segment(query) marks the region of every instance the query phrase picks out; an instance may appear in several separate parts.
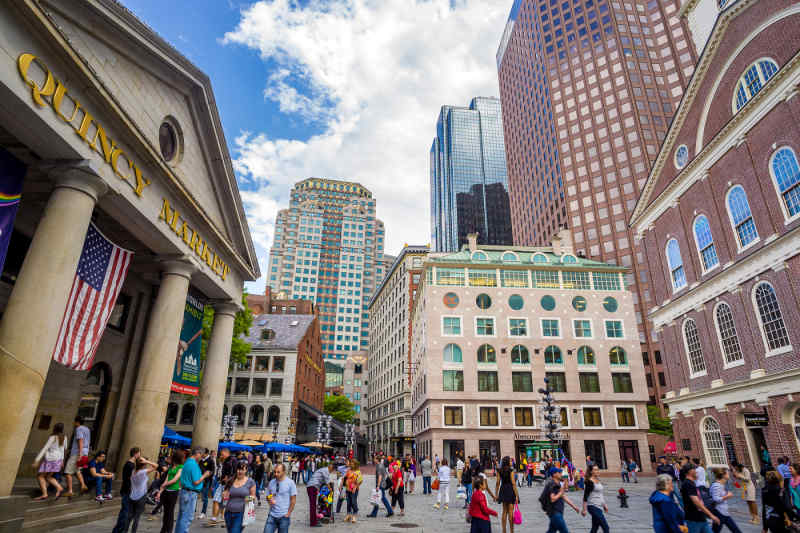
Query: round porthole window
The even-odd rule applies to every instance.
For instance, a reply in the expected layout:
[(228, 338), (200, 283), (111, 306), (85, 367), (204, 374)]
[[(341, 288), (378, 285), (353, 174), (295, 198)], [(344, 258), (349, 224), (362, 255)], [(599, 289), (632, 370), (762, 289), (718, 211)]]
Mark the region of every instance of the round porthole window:
[(488, 294), (479, 294), (476, 299), (476, 304), (479, 308), (483, 310), (488, 309), (491, 305), (491, 299)]
[(175, 162), (179, 160), (182, 152), (182, 137), (180, 129), (176, 121), (170, 117), (164, 120), (159, 128), (159, 145), (162, 157), (168, 162)]
[(611, 312), (615, 312), (618, 308), (618, 304), (615, 298), (608, 296), (603, 301), (603, 306), (606, 311)]
[(572, 305), (575, 310), (581, 312), (586, 310), (587, 305), (587, 301), (585, 297), (579, 296), (575, 296), (572, 301)]
[(514, 310), (520, 310), (523, 308), (524, 302), (523, 298), (519, 295), (516, 294), (509, 297), (508, 303), (510, 308)]
[(457, 294), (452, 292), (448, 292), (450, 293), (445, 294), (443, 298), (443, 302), (446, 307), (450, 308), (454, 308), (458, 306), (459, 302), (459, 298)]
[(556, 307), (556, 303), (554, 298), (550, 295), (546, 295), (541, 298), (540, 303), (543, 309), (547, 311), (552, 311)]
[(687, 165), (689, 157), (689, 151), (687, 145), (680, 145), (676, 151), (675, 156), (675, 165), (678, 169), (682, 169)]

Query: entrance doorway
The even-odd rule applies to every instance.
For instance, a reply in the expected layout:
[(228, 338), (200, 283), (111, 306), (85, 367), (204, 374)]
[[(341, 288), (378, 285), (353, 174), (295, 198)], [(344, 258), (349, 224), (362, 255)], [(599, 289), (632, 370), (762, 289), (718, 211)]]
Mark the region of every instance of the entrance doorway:
[(111, 375), (110, 368), (106, 363), (100, 362), (93, 365), (86, 377), (84, 382), (81, 387), (81, 399), (77, 414), (82, 417), (86, 426), (89, 427), (95, 439), (100, 435), (100, 431), (111, 385)]
[(494, 461), (500, 462), (500, 440), (479, 440), (479, 459), (484, 469), (493, 469)]
[(464, 440), (443, 440), (443, 457), (447, 458), (452, 468), (454, 468), (457, 461), (457, 457), (464, 457)]
[(753, 440), (755, 453), (758, 459), (758, 465), (762, 474), (766, 471), (766, 467), (771, 466), (771, 461), (768, 462), (764, 460), (763, 454), (763, 450), (768, 450), (766, 441), (762, 427), (750, 427), (749, 429)]
[(595, 464), (602, 470), (607, 469), (606, 455), (605, 452), (604, 441), (598, 440), (586, 440), (584, 442), (586, 455), (591, 457)]
[(620, 462), (627, 464), (632, 458), (636, 463), (640, 468), (642, 465), (639, 452), (638, 441), (634, 440), (620, 440), (619, 444)]

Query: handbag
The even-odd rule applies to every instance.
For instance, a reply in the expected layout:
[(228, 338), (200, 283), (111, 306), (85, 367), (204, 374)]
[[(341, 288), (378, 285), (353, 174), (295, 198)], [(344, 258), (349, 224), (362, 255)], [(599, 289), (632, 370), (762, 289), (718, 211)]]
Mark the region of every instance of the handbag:
[(254, 523), (256, 519), (256, 512), (255, 503), (251, 500), (246, 503), (242, 520), (242, 525), (245, 526)]
[(63, 447), (59, 443), (57, 436), (52, 436), (47, 444), (47, 448), (45, 454), (45, 460), (48, 462), (54, 462), (59, 460), (63, 460)]
[(438, 492), (440, 485), (440, 483), (438, 478), (434, 479), (431, 485), (431, 489), (433, 490), (437, 490)]
[(513, 517), (513, 523), (516, 525), (520, 525), (522, 522), (522, 515), (518, 505), (519, 504), (515, 504), (514, 508)]

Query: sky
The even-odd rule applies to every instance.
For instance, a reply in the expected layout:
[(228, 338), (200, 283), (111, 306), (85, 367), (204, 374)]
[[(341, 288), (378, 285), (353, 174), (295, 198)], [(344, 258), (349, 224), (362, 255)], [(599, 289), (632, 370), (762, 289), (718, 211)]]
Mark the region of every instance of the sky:
[[(429, 182), (429, 153), (441, 105), (467, 105), (474, 96), (499, 96), (495, 55), (513, 0), (264, 0), (256, 2), (229, 0), (122, 0), (127, 7), (210, 76), (262, 273), (266, 268), (277, 210), (287, 207), (291, 185), (310, 176), (356, 181), (371, 190), (376, 199), (377, 215), (386, 225), (386, 253), (394, 255), (406, 244), (430, 243)], [(246, 287), (250, 293), (264, 292), (264, 276)]]

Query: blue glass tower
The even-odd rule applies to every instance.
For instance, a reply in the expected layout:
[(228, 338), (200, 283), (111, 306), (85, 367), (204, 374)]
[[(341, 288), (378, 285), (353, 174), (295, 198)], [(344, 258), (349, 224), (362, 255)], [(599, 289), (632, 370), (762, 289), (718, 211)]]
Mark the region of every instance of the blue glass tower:
[(430, 153), (431, 205), (431, 237), (434, 251), (456, 251), (466, 242), (468, 233), (478, 233), (478, 243), (483, 244), (512, 245), (512, 235), (510, 208), (500, 99), (488, 97), (475, 97), (468, 107), (442, 106), (437, 124), (437, 129)]

